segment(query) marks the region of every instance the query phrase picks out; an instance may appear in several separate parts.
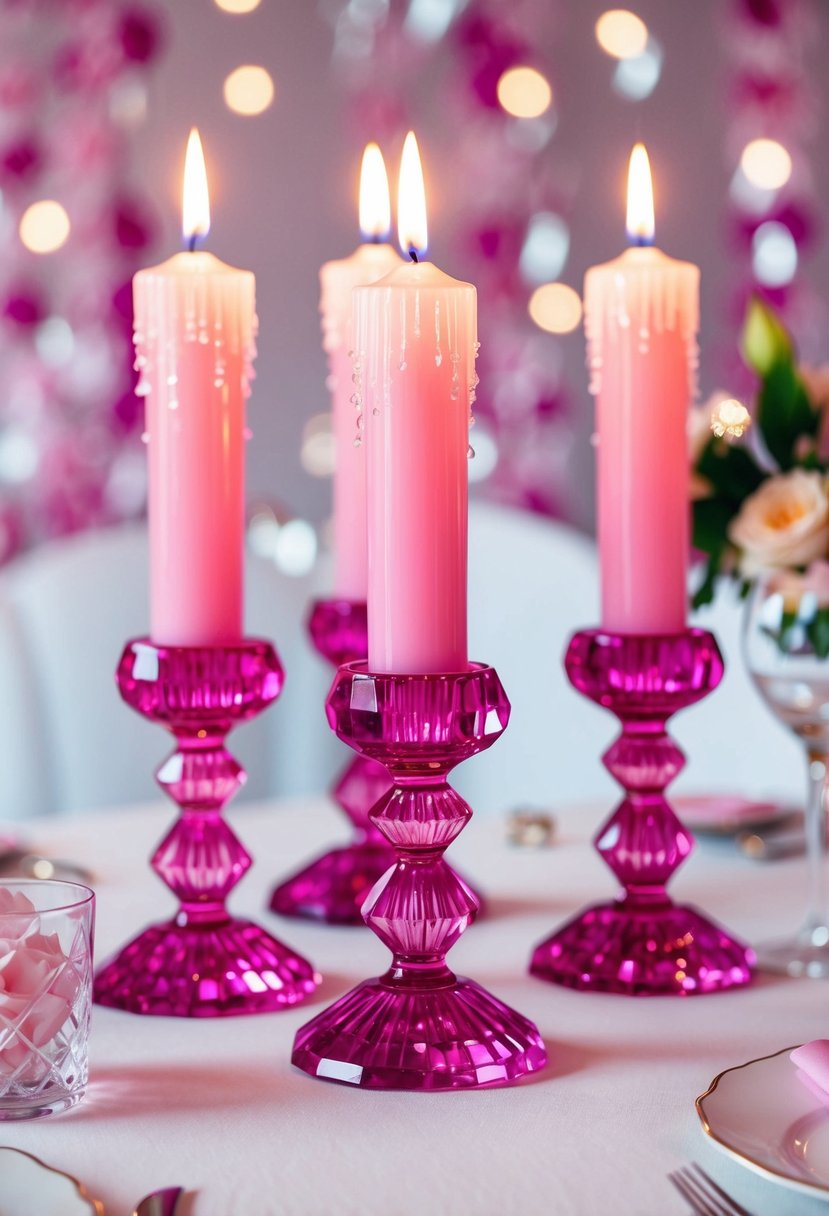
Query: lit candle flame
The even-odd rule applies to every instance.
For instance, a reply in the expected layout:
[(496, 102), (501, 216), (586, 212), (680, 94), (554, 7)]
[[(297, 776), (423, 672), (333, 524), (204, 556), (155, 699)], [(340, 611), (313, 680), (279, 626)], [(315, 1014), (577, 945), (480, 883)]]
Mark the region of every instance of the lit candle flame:
[(401, 249), (415, 260), (425, 251), (428, 243), (425, 192), (420, 156), (415, 134), (410, 130), (405, 139), (401, 161), (398, 186), (398, 232)]
[(627, 202), (627, 233), (632, 244), (641, 245), (651, 245), (654, 239), (655, 225), (652, 177), (648, 155), (644, 144), (637, 142), (632, 151), (629, 164)]
[(359, 207), (359, 224), (365, 240), (382, 240), (386, 238), (391, 226), (391, 211), (388, 178), (382, 153), (377, 143), (371, 142), (365, 148), (361, 165)]
[(195, 127), (190, 130), (185, 158), (182, 213), (182, 228), (185, 239), (193, 247), (197, 238), (207, 236), (210, 226), (209, 196), (205, 164), (202, 146), (198, 131)]

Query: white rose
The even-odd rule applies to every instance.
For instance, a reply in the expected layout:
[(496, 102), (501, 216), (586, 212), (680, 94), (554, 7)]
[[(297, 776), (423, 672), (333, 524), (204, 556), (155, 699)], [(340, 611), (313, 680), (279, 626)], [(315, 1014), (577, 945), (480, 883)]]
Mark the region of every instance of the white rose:
[(746, 500), (728, 530), (729, 540), (740, 550), (739, 571), (745, 578), (753, 578), (767, 570), (804, 566), (829, 553), (829, 500), (822, 474), (796, 469), (791, 472), (770, 477)]

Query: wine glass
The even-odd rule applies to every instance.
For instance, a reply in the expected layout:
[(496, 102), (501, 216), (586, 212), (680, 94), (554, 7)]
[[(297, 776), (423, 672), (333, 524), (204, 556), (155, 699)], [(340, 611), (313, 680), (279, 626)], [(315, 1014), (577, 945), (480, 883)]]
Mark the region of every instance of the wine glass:
[(802, 740), (808, 760), (808, 794), (805, 819), (808, 884), (808, 909), (805, 924), (793, 937), (757, 947), (758, 964), (765, 969), (792, 975), (820, 978), (829, 977), (829, 872), (826, 853), (829, 801), (829, 597), (809, 574), (777, 570), (758, 579), (748, 603), (743, 639), (745, 657), (750, 674), (770, 710)]

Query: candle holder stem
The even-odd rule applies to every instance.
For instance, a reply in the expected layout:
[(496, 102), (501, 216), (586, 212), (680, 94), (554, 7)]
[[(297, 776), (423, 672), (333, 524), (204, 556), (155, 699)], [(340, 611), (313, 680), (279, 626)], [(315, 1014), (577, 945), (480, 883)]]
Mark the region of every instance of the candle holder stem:
[[(358, 754), (352, 758), (333, 786), (330, 796), (351, 821), (354, 831), (353, 839), (344, 845), (330, 849), (278, 884), (273, 891), (269, 903), (271, 910), (282, 915), (314, 920), (336, 925), (363, 925), (362, 907), (375, 884), (397, 860), (395, 850), (370, 817), (371, 810), (389, 791), (393, 784), (386, 767), (368, 755)], [(368, 644), (366, 603), (336, 598), (314, 601), (308, 621), (309, 634), (318, 653), (337, 668), (343, 664), (366, 659)]]
[(535, 949), (530, 969), (537, 977), (578, 989), (639, 995), (711, 993), (750, 982), (755, 958), (751, 950), (695, 908), (674, 903), (666, 889), (669, 879), (693, 848), (693, 836), (679, 821), (663, 793), (685, 765), (684, 755), (664, 729), (671, 714), (702, 699), (719, 684), (724, 668), (714, 637), (704, 630), (690, 629), (681, 634), (656, 636), (616, 634), (594, 630), (577, 633), (572, 639), (564, 662), (569, 679), (579, 692), (616, 714), (622, 724), (622, 733), (602, 758), (607, 768), (623, 787), (626, 795), (594, 841), (597, 850), (622, 884), (623, 893), (616, 901), (589, 907)]
[(464, 673), (444, 675), (369, 674), (364, 663), (351, 663), (339, 670), (328, 699), (328, 718), (336, 733), (358, 751), (386, 765), (393, 785), (370, 815), (394, 850), (397, 860), (371, 892), (362, 910), (366, 923), (393, 953), (392, 965), (382, 977), (362, 983), (297, 1032), (292, 1062), (313, 1076), (366, 1088), (417, 1090), (472, 1088), (505, 1084), (544, 1066), (547, 1055), (537, 1027), (471, 980), (456, 977), (446, 964), (446, 954), (475, 918), (479, 901), (443, 859), (443, 853), (472, 817), (470, 807), (446, 781), (453, 766), (494, 743), (508, 723), (509, 703), (494, 669), (474, 664)]
[(116, 674), (122, 698), (136, 711), (168, 728), (176, 740), (175, 750), (156, 772), (157, 782), (180, 808), (180, 817), (154, 853), (151, 866), (180, 901), (173, 919), (147, 928), (98, 972), (93, 989), (97, 1003), (142, 1014), (207, 1017), (266, 1012), (295, 1004), (314, 991), (320, 979), (306, 960), (253, 922), (235, 917), (226, 908), (226, 898), (251, 865), (251, 857), (221, 815), (224, 806), (245, 780), (245, 772), (223, 745), (231, 727), (260, 713), (280, 693), (284, 673), (271, 644), (251, 639), (226, 647), (161, 647), (146, 639), (127, 643)]

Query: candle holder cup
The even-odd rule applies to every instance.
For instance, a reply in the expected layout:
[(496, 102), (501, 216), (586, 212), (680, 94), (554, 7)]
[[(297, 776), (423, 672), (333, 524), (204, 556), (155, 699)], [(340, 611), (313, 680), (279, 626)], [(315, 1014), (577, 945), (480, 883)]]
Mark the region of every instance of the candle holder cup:
[[(357, 754), (336, 781), (331, 792), (334, 800), (349, 818), (355, 830), (354, 839), (346, 845), (329, 850), (278, 885), (271, 894), (270, 908), (281, 915), (306, 918), (333, 924), (362, 925), (361, 906), (375, 883), (395, 861), (395, 851), (369, 817), (369, 811), (390, 788), (391, 783), (387, 768), (365, 755)], [(367, 610), (366, 603), (334, 598), (314, 601), (308, 622), (309, 635), (318, 653), (337, 668), (344, 663), (365, 659), (367, 652)]]
[(266, 641), (244, 640), (229, 646), (181, 647), (161, 646), (144, 639), (128, 642), (120, 661), (116, 679), (122, 698), (134, 710), (172, 731), (177, 748), (156, 772), (157, 782), (180, 807), (180, 817), (152, 857), (152, 867), (181, 902), (173, 919), (146, 928), (96, 975), (93, 998), (100, 1004), (142, 1014), (211, 1017), (272, 1011), (296, 1004), (315, 990), (320, 978), (306, 960), (255, 923), (230, 915), (224, 901), (251, 865), (251, 858), (222, 817), (223, 807), (245, 780), (245, 772), (223, 745), (232, 726), (256, 716), (280, 695), (283, 671), (273, 647)]
[(328, 719), (336, 734), (359, 752), (385, 765), (393, 784), (370, 817), (394, 849), (397, 861), (370, 893), (362, 912), (366, 923), (393, 953), (392, 965), (383, 976), (360, 984), (297, 1032), (292, 1063), (312, 1076), (365, 1088), (411, 1090), (478, 1088), (506, 1084), (546, 1065), (546, 1051), (536, 1026), (472, 981), (455, 976), (446, 964), (446, 953), (473, 921), (479, 905), (475, 895), (444, 861), (443, 853), (471, 818), (470, 807), (446, 781), (452, 767), (494, 743), (507, 725), (510, 704), (493, 668), (474, 664), (462, 673), (441, 675), (371, 674), (365, 662), (343, 665), (336, 676), (327, 703)]
[(752, 978), (754, 952), (693, 907), (672, 902), (665, 885), (693, 848), (693, 836), (678, 820), (663, 793), (685, 764), (684, 755), (664, 730), (669, 716), (713, 692), (723, 676), (723, 662), (713, 635), (697, 628), (674, 635), (628, 635), (596, 630), (578, 632), (571, 640), (565, 660), (566, 673), (576, 690), (618, 716), (623, 732), (602, 758), (607, 768), (625, 789), (625, 797), (595, 839), (594, 846), (622, 884), (624, 894), (613, 902), (589, 907), (535, 949), (530, 970), (540, 978), (578, 989), (636, 995), (685, 995), (709, 993), (745, 984)]

